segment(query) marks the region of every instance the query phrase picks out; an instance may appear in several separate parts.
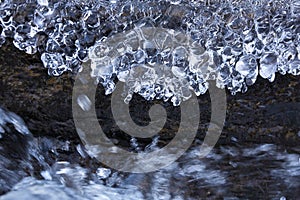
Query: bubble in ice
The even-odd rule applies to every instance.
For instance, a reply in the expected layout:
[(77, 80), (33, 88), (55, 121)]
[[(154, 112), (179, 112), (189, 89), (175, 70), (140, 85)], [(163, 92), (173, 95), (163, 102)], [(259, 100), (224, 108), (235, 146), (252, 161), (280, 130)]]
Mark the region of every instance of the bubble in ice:
[[(42, 61), (50, 76), (59, 76), (68, 71), (78, 74), (88, 59), (93, 60), (92, 75), (104, 86), (107, 95), (115, 90), (115, 78), (125, 83), (126, 102), (130, 101), (134, 92), (149, 100), (156, 99), (171, 100), (174, 105), (178, 105), (183, 101), (189, 99), (193, 91), (197, 96), (205, 93), (208, 88), (208, 81), (213, 80), (218, 87), (229, 89), (233, 95), (238, 92), (246, 92), (248, 87), (255, 83), (258, 75), (273, 82), (277, 73), (300, 75), (300, 24), (299, 15), (300, 5), (298, 0), (277, 0), (275, 4), (267, 0), (198, 1), (178, 0), (159, 0), (154, 2), (150, 0), (99, 1), (37, 0), (31, 1), (5, 0), (0, 2), (0, 48), (7, 39), (12, 39), (15, 46), (19, 49), (29, 54), (40, 53)], [(90, 52), (97, 49), (99, 54), (95, 55)]]

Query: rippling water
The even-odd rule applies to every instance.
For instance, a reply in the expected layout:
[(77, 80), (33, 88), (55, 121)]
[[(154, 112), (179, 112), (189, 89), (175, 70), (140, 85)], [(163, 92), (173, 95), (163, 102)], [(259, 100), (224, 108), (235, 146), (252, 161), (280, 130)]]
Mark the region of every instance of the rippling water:
[(35, 138), (29, 133), (21, 118), (16, 115), (1, 109), (1, 128), (0, 151), (1, 158), (0, 169), (1, 192), (7, 192), (0, 199), (57, 199), (58, 195), (62, 199), (203, 199), (251, 199), (255, 198), (280, 199), (297, 199), (300, 192), (300, 149), (296, 147), (285, 147), (272, 144), (262, 144), (240, 145), (236, 143), (218, 146), (205, 158), (199, 159), (199, 141), (195, 141), (193, 146), (179, 159), (166, 168), (151, 173), (141, 174), (135, 174), (118, 172), (101, 165), (89, 157), (82, 146), (73, 144), (68, 141), (62, 141), (45, 137)]

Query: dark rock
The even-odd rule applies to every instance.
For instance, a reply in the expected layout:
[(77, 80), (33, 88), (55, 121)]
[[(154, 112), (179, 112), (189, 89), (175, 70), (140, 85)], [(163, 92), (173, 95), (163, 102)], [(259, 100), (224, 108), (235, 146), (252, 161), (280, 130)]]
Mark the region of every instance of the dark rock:
[(287, 125), (291, 127), (298, 128), (300, 127), (300, 103), (291, 102), (283, 102), (285, 103), (281, 103), (270, 105), (269, 105), (265, 108), (266, 112), (265, 115), (271, 120), (278, 122), (278, 124), (283, 125)]
[[(66, 73), (59, 77), (52, 77), (47, 74), (47, 69), (43, 68), (40, 59), (40, 55), (27, 55), (23, 52), (19, 51), (9, 42), (0, 49), (0, 74), (1, 78), (0, 83), (0, 104), (19, 115), (23, 118), (31, 132), (36, 136), (41, 136), (60, 137), (66, 139), (79, 141), (72, 118), (72, 87), (74, 80), (74, 74)], [(299, 136), (296, 135), (300, 129), (299, 119), (300, 85), (299, 77), (290, 75), (282, 76), (278, 74), (275, 81), (271, 83), (261, 78), (244, 94), (230, 95), (227, 91), (227, 117), (224, 129), (221, 137), (219, 141), (221, 144), (234, 142), (230, 139), (235, 138), (239, 142), (246, 142), (261, 143), (265, 142), (278, 143), (299, 144)], [(103, 89), (100, 85), (96, 97), (96, 109), (99, 119), (99, 123), (104, 125), (105, 132), (112, 137), (115, 135), (119, 137), (121, 132), (115, 124), (110, 109), (110, 96), (105, 96)], [(149, 121), (149, 116), (146, 111), (153, 102), (147, 102), (140, 97), (135, 95), (131, 103), (132, 115), (134, 121), (141, 125), (146, 125)], [(169, 140), (173, 138), (178, 126), (179, 109), (175, 108), (169, 103), (164, 103), (170, 117), (165, 127), (161, 132), (162, 140)], [(198, 98), (201, 112), (200, 129), (199, 127), (198, 138), (204, 138), (210, 118), (210, 101), (209, 94), (207, 93)], [(124, 136), (125, 141), (129, 139), (128, 136)]]

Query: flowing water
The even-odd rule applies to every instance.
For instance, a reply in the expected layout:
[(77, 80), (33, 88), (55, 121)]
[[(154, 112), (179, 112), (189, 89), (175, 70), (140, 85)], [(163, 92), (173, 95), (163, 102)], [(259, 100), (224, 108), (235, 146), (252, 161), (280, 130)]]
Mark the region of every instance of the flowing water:
[[(83, 146), (73, 144), (68, 141), (61, 141), (57, 139), (44, 137), (36, 138), (31, 135), (21, 118), (16, 115), (1, 109), (0, 113), (1, 130), (0, 151), (1, 155), (0, 174), (1, 192), (9, 192), (0, 197), (2, 200), (15, 199), (71, 199), (266, 199), (297, 199), (300, 192), (300, 147), (285, 147), (272, 144), (254, 144), (242, 145), (233, 142), (232, 145), (219, 145), (205, 158), (199, 158), (199, 141), (195, 140), (194, 145), (180, 158), (166, 168), (149, 173), (141, 174), (119, 172), (101, 165), (88, 156)], [(132, 148), (137, 147), (133, 143)]]

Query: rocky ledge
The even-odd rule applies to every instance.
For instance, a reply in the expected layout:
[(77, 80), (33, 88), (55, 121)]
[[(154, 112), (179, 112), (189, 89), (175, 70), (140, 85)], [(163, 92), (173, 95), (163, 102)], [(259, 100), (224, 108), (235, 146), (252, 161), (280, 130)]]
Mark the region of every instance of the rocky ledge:
[[(8, 41), (0, 50), (0, 74), (1, 78), (0, 83), (0, 105), (21, 116), (24, 120), (31, 132), (36, 136), (45, 136), (61, 138), (76, 142), (80, 142), (79, 141), (72, 118), (72, 87), (75, 75), (70, 73), (57, 77), (52, 77), (47, 74), (48, 70), (44, 68), (40, 60), (40, 55), (28, 55), (18, 50)], [(288, 145), (297, 145), (300, 141), (300, 81), (298, 76), (287, 75), (283, 76), (278, 74), (274, 82), (271, 83), (261, 78), (243, 94), (242, 93), (232, 96), (227, 90), (227, 119), (219, 143), (243, 142), (258, 143), (272, 143)], [(113, 121), (109, 105), (110, 96), (105, 96), (103, 88), (99, 87), (96, 109), (99, 118), (99, 122), (103, 124), (106, 132), (112, 135), (119, 131)], [(138, 123), (148, 123), (149, 117), (144, 111), (154, 102), (148, 102), (136, 95), (131, 102), (131, 110), (133, 119)], [(201, 111), (201, 118), (200, 127), (198, 135), (200, 138), (204, 136), (210, 116), (210, 103), (209, 94), (205, 94), (198, 98)], [(173, 136), (176, 128), (179, 109), (166, 102), (164, 105), (174, 118), (175, 122), (170, 122), (162, 132), (162, 140), (169, 139)]]

